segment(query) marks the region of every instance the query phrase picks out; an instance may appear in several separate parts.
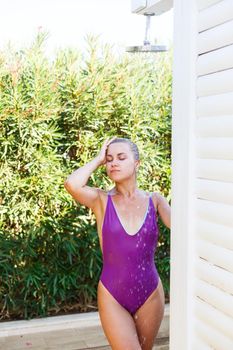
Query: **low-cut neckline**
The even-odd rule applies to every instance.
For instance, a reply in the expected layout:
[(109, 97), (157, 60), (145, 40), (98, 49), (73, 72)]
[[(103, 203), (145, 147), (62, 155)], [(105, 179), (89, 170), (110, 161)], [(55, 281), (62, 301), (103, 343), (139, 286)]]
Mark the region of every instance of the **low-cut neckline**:
[[(149, 199), (146, 212), (145, 213), (144, 218), (141, 225), (140, 226), (139, 230), (136, 233), (132, 234), (128, 233), (125, 228), (119, 215), (112, 199), (112, 198), (111, 199), (112, 205), (113, 207), (118, 220), (119, 221), (121, 225), (123, 230), (127, 236), (133, 236), (131, 237), (138, 235), (139, 233), (142, 229), (146, 221), (147, 216), (148, 216), (150, 204), (151, 196), (151, 194), (149, 194)], [(109, 194), (108, 193), (109, 197), (110, 197), (113, 197)]]

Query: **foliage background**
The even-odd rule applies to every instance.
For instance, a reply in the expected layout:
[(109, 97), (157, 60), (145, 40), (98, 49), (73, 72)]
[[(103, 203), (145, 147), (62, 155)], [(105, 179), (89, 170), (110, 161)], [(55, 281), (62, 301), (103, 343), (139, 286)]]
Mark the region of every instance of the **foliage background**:
[[(151, 55), (125, 54), (118, 57), (109, 45), (100, 43), (98, 38), (90, 35), (86, 37), (86, 48), (83, 53), (73, 49), (60, 50), (52, 61), (44, 54), (44, 47), (48, 33), (39, 32), (30, 47), (16, 51), (10, 47), (0, 53), (0, 152), (1, 156), (0, 171), (1, 180), (0, 189), (0, 320), (39, 317), (68, 312), (80, 312), (97, 310), (96, 295), (98, 282), (102, 267), (102, 258), (97, 235), (95, 219), (91, 211), (75, 202), (64, 188), (64, 181), (70, 173), (90, 160), (96, 155), (106, 137), (114, 136), (131, 138), (138, 145), (142, 163), (138, 176), (138, 186), (147, 191), (158, 191), (170, 201), (171, 159), (171, 97), (172, 79), (171, 66), (172, 52)], [(160, 236), (155, 261), (164, 286), (167, 302), (169, 299), (169, 266), (170, 232), (159, 220)], [(107, 177), (102, 166), (91, 175), (89, 184), (106, 189), (113, 186)]]

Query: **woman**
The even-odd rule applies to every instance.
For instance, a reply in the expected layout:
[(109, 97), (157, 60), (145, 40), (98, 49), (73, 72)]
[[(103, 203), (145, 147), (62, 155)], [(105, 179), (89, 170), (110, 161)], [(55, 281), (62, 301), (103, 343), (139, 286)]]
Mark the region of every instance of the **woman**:
[[(129, 139), (114, 137), (105, 141), (99, 153), (93, 160), (73, 172), (66, 180), (64, 184), (67, 191), (81, 204), (92, 209), (96, 217), (98, 233), (103, 259), (103, 267), (97, 290), (97, 302), (101, 323), (105, 334), (113, 350), (151, 350), (163, 318), (165, 301), (163, 287), (154, 262), (154, 255), (156, 248), (159, 234), (157, 222), (157, 215), (159, 214), (165, 225), (170, 228), (170, 207), (166, 199), (157, 192), (148, 193), (138, 188), (136, 176), (140, 163), (138, 149), (136, 145)], [(105, 165), (107, 174), (111, 180), (115, 183), (115, 187), (108, 191), (86, 185), (91, 174), (101, 165)]]

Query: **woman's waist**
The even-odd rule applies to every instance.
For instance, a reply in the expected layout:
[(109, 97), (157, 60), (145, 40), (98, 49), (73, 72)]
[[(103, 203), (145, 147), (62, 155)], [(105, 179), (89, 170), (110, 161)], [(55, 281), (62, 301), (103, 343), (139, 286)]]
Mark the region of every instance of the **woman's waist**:
[(101, 275), (111, 276), (109, 277), (114, 278), (119, 278), (120, 275), (122, 280), (126, 280), (130, 278), (134, 278), (137, 276), (144, 277), (146, 278), (150, 276), (154, 276), (157, 275), (157, 268), (155, 263), (154, 260), (147, 263), (143, 263), (138, 262), (134, 264), (117, 264), (104, 262), (101, 273)]

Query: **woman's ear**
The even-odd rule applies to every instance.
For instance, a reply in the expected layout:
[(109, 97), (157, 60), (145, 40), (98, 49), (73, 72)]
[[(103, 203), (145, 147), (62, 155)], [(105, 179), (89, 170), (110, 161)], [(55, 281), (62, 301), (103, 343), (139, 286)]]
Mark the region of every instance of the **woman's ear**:
[(136, 173), (139, 169), (140, 163), (140, 160), (136, 160)]

